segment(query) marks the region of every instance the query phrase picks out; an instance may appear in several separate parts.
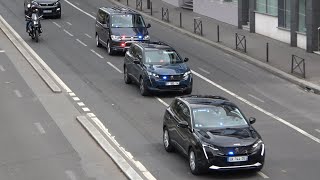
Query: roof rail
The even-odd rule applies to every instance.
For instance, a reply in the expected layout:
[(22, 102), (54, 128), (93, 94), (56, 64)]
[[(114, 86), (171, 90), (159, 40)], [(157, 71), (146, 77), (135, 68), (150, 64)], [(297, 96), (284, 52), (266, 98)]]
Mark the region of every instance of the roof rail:
[(147, 43), (149, 44), (162, 45), (164, 45), (169, 46), (169, 45), (161, 41), (151, 41)]
[(213, 95), (188, 95), (184, 96), (181, 96), (181, 98), (208, 98), (218, 100), (230, 101), (226, 98), (221, 96)]

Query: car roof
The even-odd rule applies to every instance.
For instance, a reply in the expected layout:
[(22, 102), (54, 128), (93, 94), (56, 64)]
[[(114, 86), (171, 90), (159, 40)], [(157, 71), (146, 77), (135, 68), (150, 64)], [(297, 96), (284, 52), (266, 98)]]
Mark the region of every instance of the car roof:
[(139, 13), (131, 9), (118, 6), (114, 6), (116, 7), (101, 7), (100, 9), (110, 14), (139, 14)]
[(168, 50), (175, 51), (172, 47), (160, 41), (156, 41), (158, 42), (138, 42), (137, 44), (139, 45), (146, 50), (151, 50), (155, 49)]
[(235, 104), (231, 102), (226, 98), (221, 96), (205, 95), (189, 95), (180, 97), (179, 98), (188, 104), (191, 108), (195, 108), (211, 106), (227, 105), (232, 106), (238, 108)]

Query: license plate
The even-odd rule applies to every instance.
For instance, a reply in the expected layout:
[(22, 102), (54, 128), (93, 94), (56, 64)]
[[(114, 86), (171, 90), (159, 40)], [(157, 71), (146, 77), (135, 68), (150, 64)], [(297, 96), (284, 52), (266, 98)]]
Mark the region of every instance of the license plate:
[(166, 82), (167, 87), (168, 86), (173, 85), (179, 85), (179, 82)]
[(43, 13), (52, 13), (52, 10), (43, 10)]
[(228, 157), (228, 162), (240, 162), (247, 161), (248, 160), (248, 156), (237, 156), (235, 157)]

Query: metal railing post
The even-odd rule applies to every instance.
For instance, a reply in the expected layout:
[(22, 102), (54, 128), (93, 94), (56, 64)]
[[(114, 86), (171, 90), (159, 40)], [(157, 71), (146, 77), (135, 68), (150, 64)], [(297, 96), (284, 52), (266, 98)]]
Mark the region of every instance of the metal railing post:
[(247, 51), (247, 45), (245, 36), (244, 37), (244, 41), (245, 44), (244, 47), (245, 45), (244, 50), (245, 54)]
[(162, 21), (163, 19), (163, 14), (164, 10), (162, 6)]
[(129, 4), (128, 0), (127, 1), (127, 7)]
[(269, 43), (266, 43), (266, 62), (269, 62)]
[(147, 0), (147, 9), (150, 9), (152, 7), (150, 5), (151, 1), (152, 0)]
[(153, 13), (152, 2), (150, 2), (151, 15), (152, 17)]
[(180, 11), (180, 27), (182, 27), (182, 13)]
[(220, 42), (220, 29), (218, 24), (217, 27), (217, 42)]
[(293, 69), (294, 59), (294, 55), (292, 55), (292, 59), (291, 68), (291, 73), (293, 73)]
[(238, 49), (238, 35), (239, 34), (235, 33), (235, 39), (236, 37), (235, 41), (236, 45), (236, 49)]

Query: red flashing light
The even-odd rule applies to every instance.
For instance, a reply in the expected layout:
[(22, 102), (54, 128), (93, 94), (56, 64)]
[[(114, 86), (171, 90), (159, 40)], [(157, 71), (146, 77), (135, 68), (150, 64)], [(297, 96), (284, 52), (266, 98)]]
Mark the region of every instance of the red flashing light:
[(125, 47), (125, 43), (121, 43), (121, 47)]

